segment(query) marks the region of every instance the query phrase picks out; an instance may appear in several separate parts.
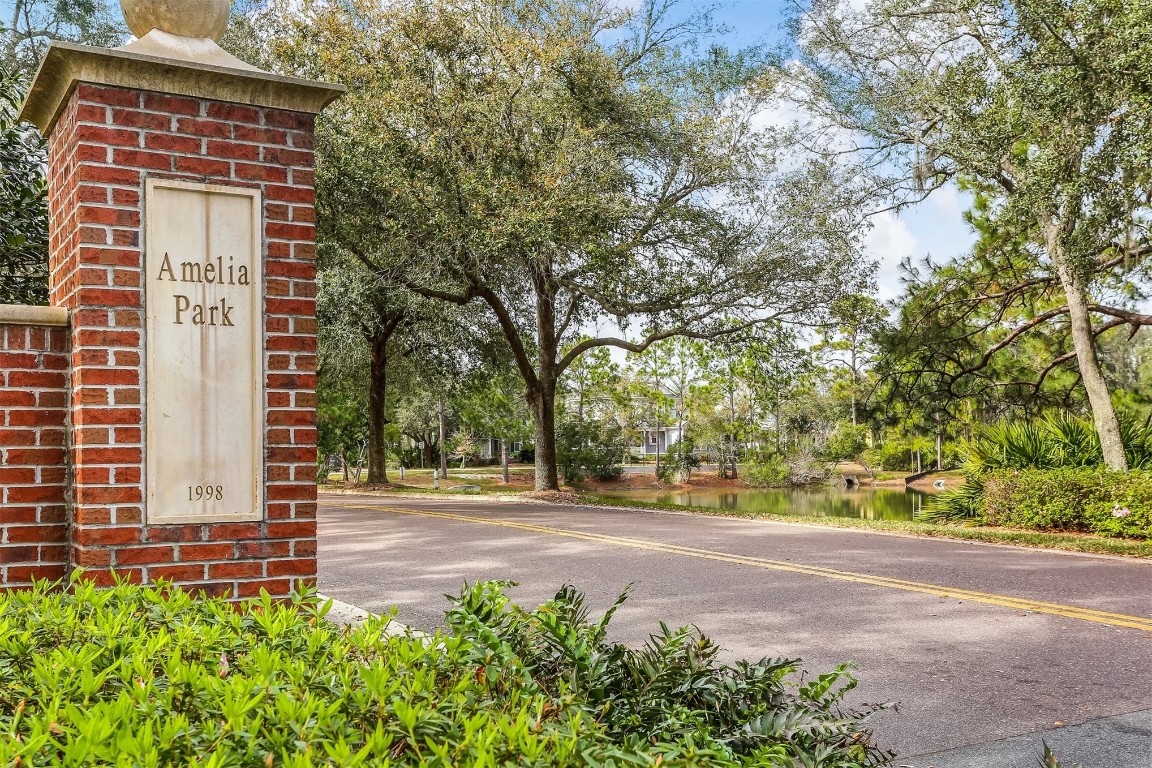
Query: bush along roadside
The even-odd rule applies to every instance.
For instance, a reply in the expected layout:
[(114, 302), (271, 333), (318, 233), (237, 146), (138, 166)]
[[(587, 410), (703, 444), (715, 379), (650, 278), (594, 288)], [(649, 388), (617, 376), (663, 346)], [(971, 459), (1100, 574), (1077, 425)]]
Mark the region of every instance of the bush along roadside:
[(624, 598), (599, 619), (591, 619), (580, 594), (568, 586), (535, 611), (512, 606), (499, 582), (466, 587), (447, 612), (445, 630), (428, 639), (386, 634), (387, 618), (370, 620), (355, 629), (339, 628), (322, 619), (326, 609), (307, 593), (286, 606), (265, 597), (236, 607), (217, 600), (196, 600), (178, 589), (120, 584), (104, 591), (74, 580), (68, 593), (46, 586), (0, 596), (0, 764), (30, 766), (101, 764), (224, 766), (496, 766), (770, 766), (776, 768), (857, 768), (886, 765), (892, 757), (873, 746), (864, 720), (881, 706), (846, 707), (842, 696), (856, 684), (845, 666), (809, 680), (798, 673), (797, 661), (773, 659), (727, 666), (716, 663), (716, 647), (693, 629), (661, 630), (640, 650), (605, 641), (608, 623)]
[(990, 473), (983, 478), (982, 519), (989, 524), (1010, 527), (1090, 533), (1107, 536), (1152, 540), (1152, 471), (1120, 473), (1094, 468), (1062, 468), (1051, 470), (1003, 470)]
[(1025, 529), (1097, 534), (1103, 536), (1152, 540), (1152, 423), (1125, 414), (1120, 421), (1132, 472), (1116, 473), (1104, 468), (1098, 438), (1090, 422), (1065, 415), (1031, 422), (1010, 422), (988, 427), (966, 445), (965, 484), (935, 496), (919, 519), (929, 522), (970, 520), (977, 523)]

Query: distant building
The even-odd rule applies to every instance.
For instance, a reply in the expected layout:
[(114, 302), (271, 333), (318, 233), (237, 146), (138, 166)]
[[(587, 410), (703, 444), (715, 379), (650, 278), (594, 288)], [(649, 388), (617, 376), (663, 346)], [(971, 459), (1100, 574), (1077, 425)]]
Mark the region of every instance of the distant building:
[(662, 454), (667, 453), (668, 448), (680, 441), (681, 431), (680, 426), (669, 426), (654, 428), (645, 428), (642, 432), (643, 445), (634, 447), (632, 451), (637, 451), (647, 455), (654, 456), (658, 453)]
[[(478, 445), (478, 458), (482, 460), (491, 460), (500, 458), (500, 439), (496, 438), (482, 438), (475, 438)], [(508, 443), (508, 453), (510, 460), (522, 449), (522, 443), (518, 441)]]

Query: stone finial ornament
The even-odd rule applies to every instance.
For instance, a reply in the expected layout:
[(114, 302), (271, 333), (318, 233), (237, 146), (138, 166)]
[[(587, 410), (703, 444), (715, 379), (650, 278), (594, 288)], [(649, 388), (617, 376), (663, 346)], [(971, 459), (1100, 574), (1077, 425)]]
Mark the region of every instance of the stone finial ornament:
[(260, 71), (223, 50), (217, 43), (227, 30), (232, 0), (119, 0), (127, 24), (137, 39), (124, 46), (119, 50), (150, 56), (249, 71)]
[(119, 0), (128, 27), (136, 37), (143, 38), (153, 30), (181, 37), (220, 40), (227, 28), (232, 0)]

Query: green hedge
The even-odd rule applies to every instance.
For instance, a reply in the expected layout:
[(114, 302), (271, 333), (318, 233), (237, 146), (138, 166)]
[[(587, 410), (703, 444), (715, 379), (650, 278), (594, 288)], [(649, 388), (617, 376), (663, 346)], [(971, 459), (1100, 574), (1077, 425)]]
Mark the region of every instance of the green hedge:
[(764, 462), (750, 462), (743, 467), (741, 478), (746, 485), (761, 487), (784, 487), (789, 485), (790, 470), (784, 457), (778, 454), (771, 454)]
[(1152, 539), (1152, 471), (1112, 472), (1096, 468), (1062, 468), (1051, 470), (1001, 470), (988, 473), (983, 479), (982, 517), (989, 524), (1013, 527), (1080, 532), (1137, 539)]
[(533, 612), (513, 607), (497, 582), (467, 587), (446, 614), (447, 630), (429, 639), (386, 634), (384, 620), (371, 620), (355, 630), (337, 628), (323, 619), (324, 608), (307, 595), (286, 606), (266, 598), (237, 607), (213, 600), (197, 601), (177, 589), (120, 585), (105, 591), (74, 581), (71, 594), (46, 588), (0, 596), (0, 766), (99, 765), (244, 767), (301, 766), (736, 766), (852, 768), (885, 764), (889, 757), (873, 747), (861, 720), (879, 707), (847, 710), (840, 697), (855, 684), (843, 667), (815, 678), (794, 680), (796, 661), (775, 659), (726, 667), (715, 662), (716, 647), (693, 630), (660, 630), (643, 649), (633, 650), (605, 641), (609, 616), (590, 620), (580, 595), (569, 587)]

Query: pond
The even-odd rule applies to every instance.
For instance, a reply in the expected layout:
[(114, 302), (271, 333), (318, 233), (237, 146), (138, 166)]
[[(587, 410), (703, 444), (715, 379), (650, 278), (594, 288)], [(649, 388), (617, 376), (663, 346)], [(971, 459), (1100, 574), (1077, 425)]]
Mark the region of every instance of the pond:
[(719, 488), (702, 487), (685, 490), (646, 489), (638, 490), (597, 490), (599, 496), (631, 499), (677, 506), (695, 506), (734, 510), (743, 512), (790, 515), (858, 518), (878, 520), (911, 520), (931, 495), (919, 491), (901, 488), (865, 488), (841, 489), (826, 487), (787, 489)]

